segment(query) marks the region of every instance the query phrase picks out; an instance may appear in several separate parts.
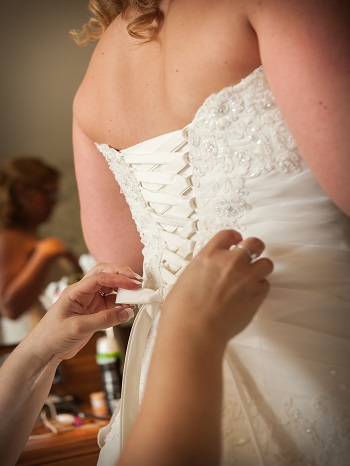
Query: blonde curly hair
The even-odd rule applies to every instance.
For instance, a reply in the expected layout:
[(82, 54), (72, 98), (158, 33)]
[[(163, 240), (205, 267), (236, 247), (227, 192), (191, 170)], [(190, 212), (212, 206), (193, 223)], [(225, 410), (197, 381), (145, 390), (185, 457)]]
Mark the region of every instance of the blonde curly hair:
[(81, 31), (71, 30), (70, 34), (78, 45), (85, 45), (92, 41), (97, 40), (116, 17), (120, 15), (126, 20), (128, 33), (133, 37), (147, 43), (156, 37), (156, 29), (155, 22), (160, 18), (161, 14), (159, 7), (160, 0), (89, 0), (88, 7), (92, 15), (88, 22), (83, 25)]

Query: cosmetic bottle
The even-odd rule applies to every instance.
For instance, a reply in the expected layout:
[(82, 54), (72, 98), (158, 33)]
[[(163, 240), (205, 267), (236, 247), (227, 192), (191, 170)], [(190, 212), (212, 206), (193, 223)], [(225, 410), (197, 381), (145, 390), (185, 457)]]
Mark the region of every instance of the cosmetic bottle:
[(99, 392), (94, 392), (90, 393), (90, 398), (91, 408), (94, 415), (98, 417), (108, 417), (109, 413), (109, 409), (107, 405), (106, 396), (104, 391), (97, 391)]
[(97, 339), (96, 346), (96, 363), (101, 367), (102, 380), (102, 384), (106, 397), (109, 413), (112, 414), (114, 410), (115, 406), (121, 395), (122, 378), (120, 364), (121, 364), (120, 355), (120, 350), (116, 338), (114, 337), (113, 328), (106, 330), (106, 335)]

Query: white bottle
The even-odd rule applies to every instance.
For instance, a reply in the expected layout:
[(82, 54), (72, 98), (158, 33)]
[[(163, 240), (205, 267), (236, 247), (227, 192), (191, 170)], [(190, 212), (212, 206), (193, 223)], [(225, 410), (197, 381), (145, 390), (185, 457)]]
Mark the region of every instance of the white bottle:
[(114, 336), (113, 329), (111, 328), (106, 331), (107, 335), (99, 338), (96, 343), (96, 362), (101, 367), (103, 388), (106, 395), (107, 404), (110, 413), (113, 413), (115, 406), (121, 395), (122, 377), (120, 369), (120, 350), (117, 342)]

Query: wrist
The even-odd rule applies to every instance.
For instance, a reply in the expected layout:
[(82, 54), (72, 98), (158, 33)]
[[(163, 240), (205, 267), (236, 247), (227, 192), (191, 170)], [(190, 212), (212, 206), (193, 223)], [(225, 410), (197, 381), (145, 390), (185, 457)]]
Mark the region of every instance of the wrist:
[[(36, 325), (23, 341), (22, 343), (26, 346), (27, 351), (31, 353), (33, 357), (37, 359), (38, 365), (42, 365), (42, 367), (49, 366), (47, 365), (57, 367), (61, 361), (57, 356), (55, 350), (51, 346), (50, 341), (47, 341), (47, 330), (41, 329), (42, 325), (40, 320)], [(52, 341), (51, 334), (48, 339)], [(43, 319), (46, 317), (44, 315)]]
[(202, 314), (201, 310), (190, 309), (185, 305), (181, 305), (181, 303), (176, 303), (176, 305), (168, 305), (162, 314), (160, 325), (163, 329), (162, 331), (167, 334), (168, 338), (174, 338), (189, 339), (199, 347), (204, 350), (208, 347), (215, 348), (219, 356), (223, 355), (229, 339), (227, 331), (223, 328), (219, 320), (212, 315), (206, 314), (205, 309)]
[(30, 334), (15, 348), (14, 352), (17, 355), (14, 360), (15, 364), (21, 364), (22, 366), (27, 368), (25, 379), (29, 389), (34, 389), (40, 380), (50, 380), (54, 375), (59, 363), (53, 356), (41, 351), (40, 347), (35, 342), (36, 337), (32, 339)]
[(159, 332), (158, 338), (162, 345), (164, 341), (164, 348), (168, 347), (175, 348), (180, 351), (191, 352), (194, 357), (210, 353), (211, 357), (218, 362), (223, 358), (225, 350), (227, 344), (227, 340), (219, 330), (217, 325), (209, 320), (200, 319), (194, 315), (189, 315), (180, 321), (177, 316), (175, 317), (168, 315), (162, 317), (160, 321)]

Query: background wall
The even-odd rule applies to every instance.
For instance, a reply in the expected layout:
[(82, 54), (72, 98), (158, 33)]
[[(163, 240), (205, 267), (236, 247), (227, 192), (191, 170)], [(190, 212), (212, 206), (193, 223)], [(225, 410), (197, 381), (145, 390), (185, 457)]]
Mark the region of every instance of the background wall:
[(0, 50), (1, 70), (0, 77), (0, 161), (22, 154), (30, 154), (42, 157), (63, 172), (61, 187), (62, 199), (58, 205), (52, 218), (43, 228), (43, 234), (58, 236), (79, 255), (87, 250), (81, 232), (79, 205), (74, 172), (71, 135), (72, 116), (71, 112), (74, 95), (84, 74), (94, 46), (78, 47), (67, 33), (72, 28), (79, 29), (88, 17), (87, 0), (8, 0), (1, 3)]

